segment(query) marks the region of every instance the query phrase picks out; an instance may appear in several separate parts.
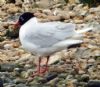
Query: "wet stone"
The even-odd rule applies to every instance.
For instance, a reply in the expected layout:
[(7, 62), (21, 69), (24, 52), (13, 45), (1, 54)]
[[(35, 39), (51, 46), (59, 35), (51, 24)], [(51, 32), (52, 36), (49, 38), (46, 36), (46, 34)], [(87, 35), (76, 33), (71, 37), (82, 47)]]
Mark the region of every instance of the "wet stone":
[(67, 77), (67, 73), (62, 73), (57, 76), (60, 78), (66, 78)]
[(1, 77), (4, 83), (13, 83), (13, 78), (12, 81), (9, 77), (3, 76)]
[(22, 71), (23, 71), (23, 69), (17, 68), (16, 67), (12, 73), (13, 76), (20, 76)]
[(21, 84), (16, 85), (15, 87), (29, 87), (27, 86), (26, 85), (21, 83)]
[(5, 82), (4, 87), (15, 87), (17, 85), (15, 84), (10, 83), (6, 83)]
[(88, 82), (90, 78), (89, 79), (89, 75), (85, 74), (83, 74), (80, 79), (80, 81), (84, 82)]
[(3, 81), (0, 77), (0, 87), (3, 87)]
[(4, 72), (5, 71), (12, 72), (14, 70), (15, 66), (14, 64), (2, 64), (0, 67), (0, 71)]
[(27, 82), (25, 80), (18, 78), (17, 78), (13, 80), (15, 84), (23, 83)]
[(87, 87), (100, 87), (100, 81), (98, 80), (99, 81), (92, 80), (88, 82)]
[(44, 78), (44, 79), (38, 81), (41, 83), (46, 83), (50, 81), (51, 80), (55, 79), (58, 75), (56, 74), (49, 74), (49, 75)]
[(27, 64), (23, 67), (27, 69), (32, 68), (32, 65), (31, 64)]

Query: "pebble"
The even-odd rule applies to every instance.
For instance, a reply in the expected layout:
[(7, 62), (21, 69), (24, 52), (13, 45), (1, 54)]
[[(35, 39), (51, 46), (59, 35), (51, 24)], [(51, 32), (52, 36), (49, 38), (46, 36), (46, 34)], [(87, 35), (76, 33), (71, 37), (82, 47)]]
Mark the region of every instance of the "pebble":
[(97, 68), (100, 69), (100, 65), (97, 65)]
[(27, 64), (23, 67), (27, 69), (32, 68), (32, 65), (28, 64)]
[(0, 87), (3, 87), (3, 82), (1, 78), (0, 79)]
[(4, 87), (15, 87), (17, 85), (15, 84), (10, 83), (6, 83), (5, 82)]
[(95, 63), (95, 59), (90, 59), (89, 58), (88, 63)]
[(70, 17), (75, 17), (76, 15), (76, 13), (72, 11), (69, 11), (68, 13)]
[(100, 87), (100, 81), (98, 80), (99, 81), (91, 80), (93, 81), (89, 81), (87, 85), (87, 87)]
[(83, 70), (79, 70), (78, 73), (82, 75), (83, 74), (85, 74), (85, 71)]
[(10, 14), (14, 14), (20, 11), (18, 7), (13, 6), (13, 8), (9, 7), (10, 8), (6, 11)]
[(80, 15), (82, 16), (86, 16), (88, 14), (88, 10), (83, 10), (85, 11), (82, 11)]
[(52, 14), (51, 10), (47, 9), (45, 9), (44, 8), (43, 13), (47, 15), (52, 15)]
[[(48, 82), (48, 85), (51, 87), (51, 86), (54, 87), (56, 86), (59, 80), (59, 78), (55, 77), (57, 78), (55, 78), (52, 80)], [(47, 85), (47, 87), (48, 87), (48, 86)]]
[(15, 84), (25, 83), (26, 81), (20, 78), (17, 78), (13, 80)]
[(4, 41), (5, 39), (4, 38), (0, 36), (0, 42)]
[(14, 64), (3, 64), (1, 65), (0, 66), (1, 67), (0, 70), (2, 72), (7, 72), (5, 71), (12, 72), (14, 70), (15, 66)]
[(23, 70), (24, 69), (18, 68), (14, 68), (13, 75), (16, 76), (20, 76), (20, 75)]
[(89, 12), (93, 13), (91, 12), (99, 12), (100, 10), (100, 6), (96, 7), (98, 8), (91, 8), (90, 7)]
[(4, 47), (5, 50), (13, 48), (12, 44), (5, 44)]
[(80, 79), (82, 83), (83, 82), (88, 82), (90, 78), (89, 75), (85, 74), (83, 74)]
[(21, 77), (24, 78), (28, 78), (29, 77), (29, 73), (25, 72), (27, 71), (22, 71), (21, 73)]
[(29, 87), (24, 84), (21, 83), (15, 86), (16, 87)]
[(76, 20), (78, 19), (74, 20), (74, 23), (79, 24), (84, 23), (84, 21), (82, 20)]
[(61, 74), (57, 76), (60, 78), (64, 78), (68, 77), (67, 74), (68, 73), (61, 73)]
[(85, 21), (89, 21), (89, 20), (94, 18), (94, 15), (90, 14), (91, 15), (87, 15), (84, 19)]
[(30, 77), (30, 74), (31, 76), (34, 71), (33, 69), (28, 69), (27, 71), (23, 71), (21, 72), (21, 76), (22, 78), (26, 78)]
[(59, 75), (56, 74), (51, 74), (47, 76), (43, 79), (41, 80), (39, 80), (39, 82), (44, 83), (46, 83), (52, 80), (53, 82), (56, 81), (52, 79), (54, 79)]

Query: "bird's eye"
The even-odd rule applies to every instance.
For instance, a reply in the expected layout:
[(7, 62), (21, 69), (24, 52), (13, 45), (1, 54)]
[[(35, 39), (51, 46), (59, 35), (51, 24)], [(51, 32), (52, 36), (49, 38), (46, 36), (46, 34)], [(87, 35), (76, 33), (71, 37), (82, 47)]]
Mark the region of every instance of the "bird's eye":
[(22, 17), (19, 18), (23, 21), (24, 21), (24, 18)]

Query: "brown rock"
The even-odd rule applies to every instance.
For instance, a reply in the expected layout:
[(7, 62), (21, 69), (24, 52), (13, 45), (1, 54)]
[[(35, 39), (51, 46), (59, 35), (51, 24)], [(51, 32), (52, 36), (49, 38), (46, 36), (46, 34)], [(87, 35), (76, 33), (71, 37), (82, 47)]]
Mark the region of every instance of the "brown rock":
[(7, 13), (3, 11), (0, 11), (0, 18), (3, 18), (3, 20), (6, 15), (7, 17)]
[(94, 15), (92, 14), (87, 16), (83, 19), (86, 21), (90, 21), (89, 20), (94, 18)]
[(47, 8), (51, 5), (49, 4), (53, 4), (51, 3), (47, 0), (42, 0), (41, 2), (41, 0), (37, 2), (36, 3), (39, 8)]
[(67, 13), (71, 16), (69, 17), (75, 17), (76, 15), (76, 13), (72, 11), (70, 11)]
[(95, 59), (90, 59), (89, 58), (88, 63), (95, 63), (96, 62)]
[(74, 20), (74, 23), (79, 24), (84, 23), (84, 21), (82, 20)]
[(51, 21), (58, 21), (62, 18), (59, 16), (48, 16), (47, 19)]
[(16, 42), (16, 44), (14, 41), (13, 46), (14, 48), (18, 48), (20, 45), (20, 44)]
[(49, 70), (51, 72), (58, 72), (59, 73), (66, 72), (66, 68), (65, 67), (57, 66), (59, 67), (56, 66), (54, 67), (50, 67)]
[(35, 16), (39, 18), (47, 18), (47, 15), (41, 12), (37, 12), (33, 14), (35, 15)]
[(53, 15), (51, 11), (52, 10), (46, 9), (45, 8), (42, 12), (47, 15)]
[(97, 65), (97, 68), (100, 69), (100, 65)]
[(16, 13), (20, 11), (19, 7), (13, 7), (12, 9), (12, 7), (8, 9), (7, 12), (11, 14), (12, 14)]
[(75, 87), (74, 84), (72, 80), (68, 80), (67, 83), (67, 87)]
[(6, 0), (0, 0), (0, 4), (2, 4), (6, 3)]

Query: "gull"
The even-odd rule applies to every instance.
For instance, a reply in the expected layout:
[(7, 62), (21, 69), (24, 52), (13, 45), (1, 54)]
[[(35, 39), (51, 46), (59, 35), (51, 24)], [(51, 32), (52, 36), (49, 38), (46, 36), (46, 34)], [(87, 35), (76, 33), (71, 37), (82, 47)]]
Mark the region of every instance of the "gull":
[[(20, 29), (19, 32), (19, 38), (23, 48), (28, 51), (32, 53), (33, 54), (37, 55), (39, 59), (39, 63), (38, 66), (37, 71), (33, 73), (32, 77), (35, 77), (33, 76), (44, 74), (47, 70), (48, 72), (48, 62), (50, 58), (50, 56), (57, 52), (58, 52), (67, 48), (72, 45), (79, 44), (83, 42), (83, 40), (79, 37), (83, 37), (82, 36), (83, 33), (88, 31), (92, 29), (91, 28), (87, 28), (80, 30), (75, 31), (77, 30), (75, 30), (76, 26), (74, 23), (66, 23), (58, 21), (48, 22), (43, 22), (45, 23), (39, 22), (38, 21), (38, 20), (33, 13), (27, 12), (26, 12), (21, 15), (20, 16), (16, 24), (15, 25), (15, 29)], [(46, 63), (45, 64), (45, 68), (41, 67), (41, 62), (44, 57), (48, 58), (47, 59)]]

